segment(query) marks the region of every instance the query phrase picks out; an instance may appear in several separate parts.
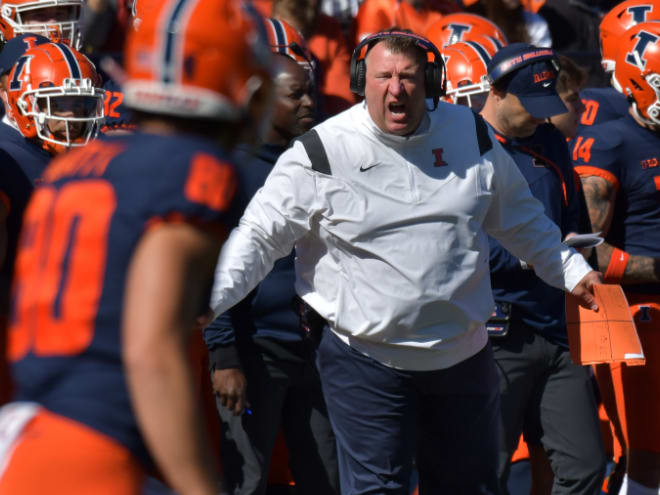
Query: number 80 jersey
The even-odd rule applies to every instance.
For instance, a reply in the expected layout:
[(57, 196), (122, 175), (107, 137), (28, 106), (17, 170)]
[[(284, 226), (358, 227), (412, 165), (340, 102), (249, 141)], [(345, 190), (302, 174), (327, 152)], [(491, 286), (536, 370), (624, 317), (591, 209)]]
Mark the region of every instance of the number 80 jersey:
[(85, 147), (58, 157), (44, 172), (43, 181), (33, 194), (25, 214), (16, 264), (10, 320), (9, 356), (17, 389), (17, 400), (36, 401), (51, 411), (85, 424), (116, 439), (144, 460), (148, 460), (132, 411), (122, 369), (121, 350), (121, 317), (126, 275), (133, 252), (145, 231), (162, 221), (192, 222), (203, 227), (227, 231), (238, 215), (231, 208), (236, 185), (234, 170), (217, 147), (209, 141), (192, 137), (166, 137), (137, 133), (98, 140)]

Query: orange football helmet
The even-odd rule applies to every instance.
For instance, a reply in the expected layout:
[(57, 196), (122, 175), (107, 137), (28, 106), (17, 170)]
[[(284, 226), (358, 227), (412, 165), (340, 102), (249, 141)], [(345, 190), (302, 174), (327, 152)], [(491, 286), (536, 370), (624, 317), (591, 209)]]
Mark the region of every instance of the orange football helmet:
[(475, 36), (484, 35), (490, 37), (504, 44), (507, 44), (507, 40), (504, 34), (497, 25), (488, 19), (479, 15), (464, 13), (457, 13), (445, 16), (430, 27), (426, 33), (426, 37), (440, 49), (458, 42), (469, 40), (473, 40)]
[(81, 46), (81, 35), (79, 27), (79, 22), (84, 4), (84, 0), (2, 0), (0, 7), (0, 35), (5, 42), (20, 34), (29, 33), (42, 35), (56, 42), (65, 43), (79, 50)]
[(601, 61), (604, 70), (608, 73), (614, 72), (615, 66), (615, 61), (619, 43), (619, 39), (624, 33), (629, 28), (643, 22), (654, 21), (660, 20), (660, 0), (627, 0), (613, 7), (603, 18), (600, 25)]
[(265, 84), (270, 85), (272, 56), (264, 39), (259, 36), (258, 26), (252, 16), (234, 0), (139, 0), (137, 7), (140, 18), (139, 27), (129, 33), (126, 44), (125, 57), (127, 79), (123, 85), (126, 104), (136, 110), (179, 117), (237, 121), (243, 117), (255, 92)]
[(15, 64), (9, 74), (7, 83), (8, 113), (22, 134), (29, 139), (38, 138), (46, 150), (53, 154), (59, 153), (71, 147), (83, 146), (96, 136), (104, 117), (104, 90), (99, 87), (100, 79), (93, 64), (83, 55), (65, 44), (51, 42), (36, 46), (26, 51)]
[(486, 47), (476, 41), (468, 41), (453, 44), (443, 49), (442, 53), (446, 68), (447, 86), (446, 96), (449, 102), (456, 104), (463, 104), (478, 111), (482, 108), (491, 86), (487, 77), (487, 67), (492, 57)]
[(624, 33), (619, 39), (619, 49), (616, 56), (614, 73), (612, 79), (613, 85), (621, 92), (628, 97), (634, 112), (643, 122), (655, 126), (660, 126), (660, 22), (647, 22), (635, 25)]
[(300, 64), (313, 68), (313, 58), (302, 35), (294, 28), (284, 20), (272, 18), (265, 18), (264, 21), (269, 45), (274, 53), (287, 56)]

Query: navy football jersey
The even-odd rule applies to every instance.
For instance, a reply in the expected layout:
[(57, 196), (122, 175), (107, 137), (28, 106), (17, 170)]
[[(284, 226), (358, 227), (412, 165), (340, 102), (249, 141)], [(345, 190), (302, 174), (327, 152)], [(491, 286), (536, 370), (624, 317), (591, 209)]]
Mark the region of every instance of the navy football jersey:
[[(572, 158), (575, 169), (582, 176), (600, 176), (614, 186), (617, 192), (614, 214), (609, 232), (606, 239), (608, 243), (633, 255), (660, 256), (660, 137), (655, 133), (640, 126), (629, 114), (619, 119), (586, 129), (577, 139), (572, 150)], [(642, 286), (625, 285), (627, 289), (638, 292), (651, 293), (660, 293), (660, 287), (656, 283)]]
[(43, 181), (35, 190), (26, 211), (16, 265), (10, 320), (9, 356), (17, 389), (16, 400), (36, 401), (49, 410), (87, 425), (117, 440), (149, 465), (150, 460), (138, 429), (124, 378), (120, 345), (122, 308), (126, 275), (133, 252), (141, 237), (151, 226), (170, 221), (189, 222), (208, 228), (227, 230), (237, 212), (231, 210), (235, 186), (235, 172), (220, 149), (210, 141), (190, 136), (160, 136), (136, 133), (100, 139), (54, 160), (43, 174)]
[(0, 283), (5, 294), (8, 289), (12, 276), (16, 249), (24, 211), (33, 189), (50, 160), (51, 156), (43, 149), (24, 138), (19, 131), (8, 125), (0, 122), (0, 184), (0, 190), (7, 200), (9, 205), (9, 214), (6, 221), (6, 225), (8, 241), (5, 262), (0, 269)]
[[(545, 213), (560, 229), (563, 237), (572, 232), (578, 232), (581, 209), (567, 147), (563, 135), (549, 123), (538, 126), (534, 135), (528, 138), (510, 139), (495, 133), (498, 139), (509, 153), (527, 181), (532, 195), (544, 205)], [(550, 286), (544, 282), (531, 270), (523, 269), (519, 260), (500, 245), (498, 241), (489, 237), (490, 251), (491, 285), (496, 303), (512, 303), (512, 318), (522, 321), (551, 340), (567, 346), (567, 335), (565, 329), (564, 294), (562, 290)]]
[(121, 86), (104, 69), (105, 65), (101, 61), (105, 59), (118, 67), (124, 66), (121, 53), (94, 53), (88, 56), (94, 64), (103, 82), (102, 86), (105, 91), (104, 106), (104, 124), (100, 129), (102, 133), (118, 129), (129, 130), (134, 130), (135, 126), (132, 119), (132, 111), (124, 104), (124, 95)]
[(581, 116), (577, 133), (580, 134), (583, 128), (599, 124), (619, 118), (628, 113), (628, 103), (625, 97), (611, 86), (606, 88), (587, 88), (580, 91), (580, 96), (585, 108)]
[(124, 95), (120, 86), (111, 79), (104, 81), (103, 87), (105, 91), (104, 110), (105, 120), (100, 132), (106, 132), (110, 130), (115, 130), (119, 129), (130, 130), (134, 130), (134, 124), (132, 120), (132, 112), (124, 103)]
[(15, 162), (18, 163), (27, 179), (34, 183), (39, 179), (47, 164), (51, 159), (51, 155), (42, 147), (27, 139), (15, 128), (3, 122), (0, 122), (0, 148), (12, 157)]

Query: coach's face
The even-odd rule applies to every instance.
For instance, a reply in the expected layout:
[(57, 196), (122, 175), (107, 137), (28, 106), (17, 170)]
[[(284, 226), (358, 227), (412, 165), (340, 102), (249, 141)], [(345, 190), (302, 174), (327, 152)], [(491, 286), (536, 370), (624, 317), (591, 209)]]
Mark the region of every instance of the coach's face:
[(424, 69), (420, 55), (414, 47), (399, 53), (392, 52), (383, 41), (371, 48), (366, 58), (366, 74), (365, 97), (369, 113), (375, 124), (384, 132), (404, 136), (413, 133), (420, 124), (426, 111), (425, 105)]
[(528, 137), (534, 134), (538, 126), (544, 122), (544, 119), (535, 118), (524, 107), (517, 96), (511, 93), (505, 93), (498, 101), (498, 107), (497, 111), (498, 115), (499, 127), (504, 134), (509, 137), (520, 138)]

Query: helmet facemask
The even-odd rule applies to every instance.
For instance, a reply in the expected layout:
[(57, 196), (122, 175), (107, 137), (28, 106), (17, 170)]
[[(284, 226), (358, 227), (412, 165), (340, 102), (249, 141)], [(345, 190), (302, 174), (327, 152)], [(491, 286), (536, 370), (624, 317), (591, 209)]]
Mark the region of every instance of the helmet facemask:
[(94, 87), (91, 79), (64, 79), (62, 86), (39, 88), (25, 91), (18, 100), (18, 106), (24, 115), (31, 117), (34, 123), (37, 137), (44, 142), (44, 147), (50, 151), (59, 152), (69, 148), (84, 146), (96, 136), (104, 120), (104, 100), (105, 90)]
[[(57, 42), (63, 42), (78, 50), (82, 44), (79, 22), (81, 16), (82, 2), (78, 0), (47, 0), (45, 1), (37, 1), (20, 4), (3, 3), (0, 9), (2, 17), (14, 31), (14, 36), (26, 33), (39, 34)], [(55, 9), (54, 19), (46, 22), (32, 19), (45, 9)]]
[(461, 81), (465, 84), (459, 84), (457, 88), (448, 90), (446, 95), (450, 98), (452, 103), (459, 104), (467, 106), (477, 112), (480, 111), (485, 103), (490, 87), (487, 77), (483, 75), (480, 82), (473, 84), (467, 81)]

